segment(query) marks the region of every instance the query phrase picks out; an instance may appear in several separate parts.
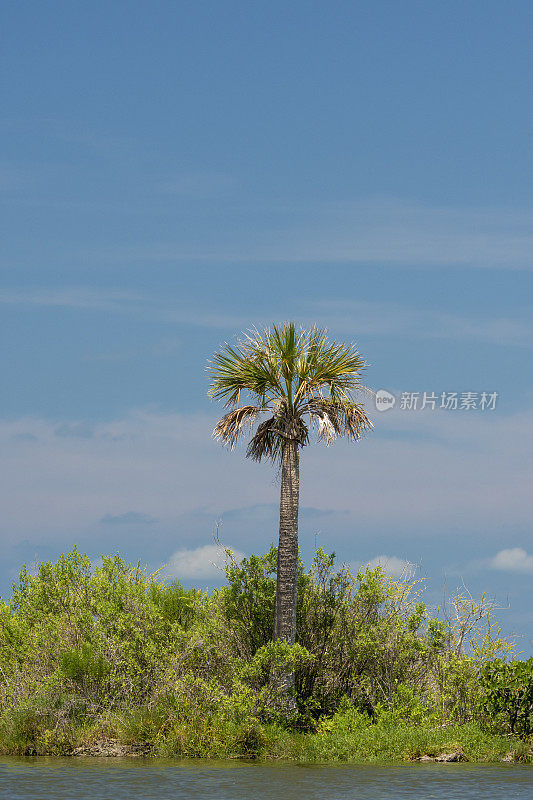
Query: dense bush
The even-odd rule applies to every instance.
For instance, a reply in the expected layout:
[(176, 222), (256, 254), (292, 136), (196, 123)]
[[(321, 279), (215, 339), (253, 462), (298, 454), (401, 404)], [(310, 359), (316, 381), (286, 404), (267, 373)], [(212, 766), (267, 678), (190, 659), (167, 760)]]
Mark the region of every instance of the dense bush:
[(504, 663), (499, 658), (486, 664), (482, 667), (480, 674), (482, 694), (481, 695), (481, 707), (492, 717), (495, 724), (502, 724), (512, 732), (526, 737), (533, 733), (533, 657), (526, 661), (514, 661), (510, 663)]
[[(227, 584), (210, 594), (163, 581), (115, 555), (104, 557), (97, 567), (75, 549), (54, 563), (42, 563), (34, 575), (23, 569), (9, 602), (0, 601), (0, 749), (23, 753), (62, 753), (83, 742), (106, 737), (147, 742), (155, 752), (190, 756), (255, 755), (268, 751), (274, 755), (284, 742), (287, 755), (289, 728), (315, 733), (326, 747), (364, 730), (366, 737), (395, 728), (472, 723), (476, 717), (486, 720), (491, 708), (516, 731), (525, 735), (531, 731), (531, 695), (517, 695), (520, 669), (494, 660), (505, 657), (510, 647), (494, 626), (484, 600), (478, 603), (465, 595), (455, 598), (449, 618), (431, 617), (420, 598), (421, 583), (410, 579), (392, 580), (379, 568), (352, 575), (346, 567), (335, 569), (335, 557), (318, 550), (309, 571), (299, 562), (296, 646), (271, 642), (275, 589), (276, 549), (227, 565)], [(274, 674), (288, 666), (294, 670), (299, 717), (288, 724)], [(511, 674), (516, 682), (501, 691)], [(352, 745), (339, 745), (341, 752), (351, 752)]]

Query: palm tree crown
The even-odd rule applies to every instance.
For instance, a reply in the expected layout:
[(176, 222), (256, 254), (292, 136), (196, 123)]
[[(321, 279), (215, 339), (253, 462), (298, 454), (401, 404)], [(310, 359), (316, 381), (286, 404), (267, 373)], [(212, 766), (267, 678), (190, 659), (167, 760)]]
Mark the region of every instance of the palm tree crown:
[(290, 322), (261, 331), (255, 331), (241, 339), (236, 346), (225, 345), (214, 357), (208, 368), (211, 375), (210, 396), (224, 401), (229, 410), (214, 428), (214, 436), (232, 449), (242, 437), (247, 427), (251, 427), (262, 413), (270, 416), (260, 423), (249, 442), (246, 455), (258, 461), (265, 457), (275, 462), (281, 462), (284, 441), (292, 441), (303, 447), (309, 442), (310, 429), (316, 431), (318, 438), (329, 445), (340, 435), (356, 440), (373, 427), (362, 406), (354, 400), (356, 392), (362, 389), (359, 376), (366, 365), (354, 346), (328, 340), (326, 330), (315, 328), (308, 331)]

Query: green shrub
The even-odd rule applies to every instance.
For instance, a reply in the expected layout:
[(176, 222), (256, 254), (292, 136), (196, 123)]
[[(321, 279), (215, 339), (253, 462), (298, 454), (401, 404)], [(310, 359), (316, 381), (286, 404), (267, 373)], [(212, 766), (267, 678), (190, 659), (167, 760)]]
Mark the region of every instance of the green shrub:
[(98, 681), (104, 678), (110, 671), (110, 666), (104, 659), (102, 653), (95, 653), (93, 646), (89, 642), (84, 642), (80, 649), (76, 649), (68, 650), (61, 654), (60, 659), (60, 666), (66, 676), (76, 682), (82, 684), (88, 681)]
[(505, 664), (500, 658), (484, 665), (480, 672), (480, 678), (482, 691), (481, 706), (486, 713), (495, 717), (495, 721), (501, 721), (511, 732), (526, 737), (533, 733), (533, 657), (525, 661), (513, 661)]

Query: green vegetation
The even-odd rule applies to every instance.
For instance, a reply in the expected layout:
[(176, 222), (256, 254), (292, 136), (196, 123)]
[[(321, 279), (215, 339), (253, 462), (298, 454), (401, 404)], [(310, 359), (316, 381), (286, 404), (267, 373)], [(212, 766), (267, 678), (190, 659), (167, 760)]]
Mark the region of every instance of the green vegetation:
[(533, 733), (533, 657), (526, 661), (509, 663), (504, 663), (499, 659), (484, 665), (481, 671), (482, 684), (484, 688), (484, 708), (486, 712), (500, 718), (503, 722), (509, 725), (511, 732), (524, 736), (528, 736)]
[[(145, 743), (152, 754), (197, 757), (291, 758), (306, 761), (399, 761), (460, 749), (469, 760), (499, 760), (510, 751), (516, 760), (530, 760), (531, 662), (505, 662), (513, 648), (499, 633), (487, 605), (464, 594), (454, 598), (450, 618), (430, 616), (420, 597), (420, 581), (388, 579), (379, 567), (353, 575), (344, 567), (336, 568), (334, 556), (319, 550), (308, 572), (298, 563), (297, 644), (271, 640), (276, 590), (277, 551), (273, 547), (266, 555), (228, 563), (226, 586), (210, 594), (159, 579), (125, 563), (118, 555), (103, 557), (102, 565), (93, 569), (88, 558), (75, 549), (55, 563), (42, 563), (34, 576), (23, 568), (9, 603), (0, 602), (0, 751), (16, 754), (65, 754), (80, 746), (111, 739), (124, 744)], [(294, 672), (297, 716), (288, 720), (276, 675), (281, 669)]]

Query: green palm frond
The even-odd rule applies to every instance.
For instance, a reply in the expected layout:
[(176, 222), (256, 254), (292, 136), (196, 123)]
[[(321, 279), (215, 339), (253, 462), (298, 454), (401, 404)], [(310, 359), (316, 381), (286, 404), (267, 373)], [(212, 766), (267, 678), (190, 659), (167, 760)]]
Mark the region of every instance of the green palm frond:
[(253, 347), (251, 338), (240, 341), (236, 348), (226, 344), (220, 352), (216, 353), (208, 368), (212, 378), (212, 382), (209, 392), (210, 396), (218, 400), (224, 400), (228, 408), (237, 403), (242, 392), (249, 392), (262, 406), (273, 394), (283, 394), (283, 388), (280, 382), (275, 359), (262, 344), (261, 340), (256, 339)]
[(306, 349), (302, 356), (299, 366), (297, 394), (298, 398), (307, 398), (311, 394), (318, 391), (322, 393), (326, 390), (332, 400), (347, 401), (352, 400), (352, 393), (360, 388), (360, 376), (366, 364), (353, 345), (348, 345), (344, 343), (328, 342), (326, 330), (321, 329), (313, 329), (309, 335)]

